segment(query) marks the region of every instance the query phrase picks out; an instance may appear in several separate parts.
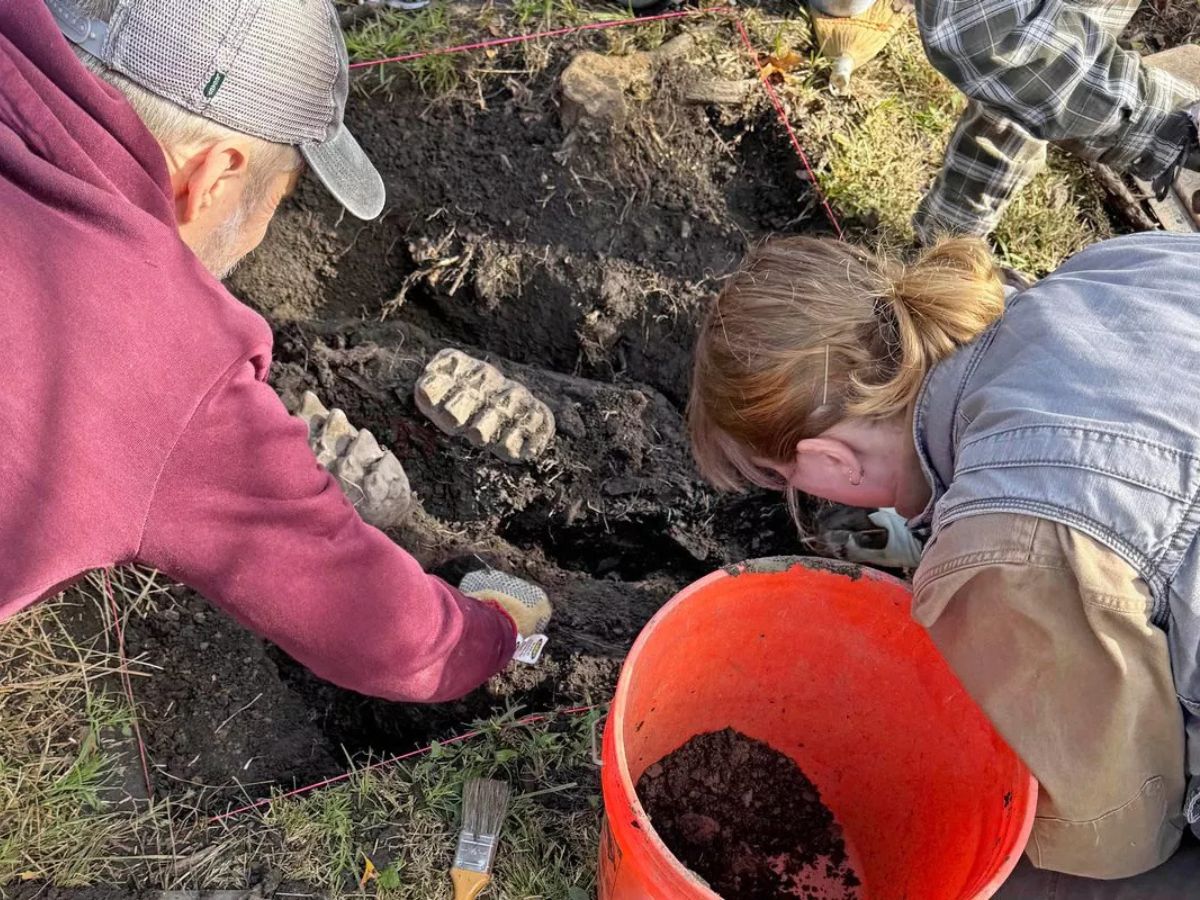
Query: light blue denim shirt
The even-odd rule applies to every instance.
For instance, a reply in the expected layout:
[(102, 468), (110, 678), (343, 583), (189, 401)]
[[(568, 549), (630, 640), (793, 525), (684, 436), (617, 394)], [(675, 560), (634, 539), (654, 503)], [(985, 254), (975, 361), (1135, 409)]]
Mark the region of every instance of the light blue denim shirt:
[(1151, 233), (1110, 240), (1083, 251), (1041, 282), (1013, 297), (1002, 320), (929, 374), (918, 402), (914, 422), (915, 439), (934, 497), (917, 524), (930, 526), (934, 542), (943, 526), (964, 517), (1001, 512), (1028, 514), (1068, 525), (1108, 546), (1138, 570), (1154, 595), (1154, 623), (1167, 632), (1177, 693), (1186, 715), (1190, 783), (1186, 812), (1194, 831), (1200, 818), (1200, 556), (1195, 542), (1200, 525), (1200, 236)]

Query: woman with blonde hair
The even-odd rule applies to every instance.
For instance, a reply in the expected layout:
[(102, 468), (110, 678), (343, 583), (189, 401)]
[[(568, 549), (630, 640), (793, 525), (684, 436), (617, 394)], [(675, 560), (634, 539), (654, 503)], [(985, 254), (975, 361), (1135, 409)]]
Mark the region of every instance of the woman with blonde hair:
[(1036, 822), (1015, 896), (1040, 896), (1048, 878), (1060, 897), (1114, 896), (1089, 879), (1130, 879), (1139, 896), (1190, 896), (1200, 876), (1195, 853), (1173, 856), (1188, 824), (1200, 817), (1200, 549), (1200, 237), (1147, 234), (1104, 242), (1082, 252), (1038, 284), (1016, 293), (1006, 289), (987, 246), (973, 237), (943, 241), (908, 265), (832, 240), (781, 236), (754, 249), (715, 301), (697, 339), (689, 421), (696, 459), (707, 479), (728, 490), (754, 484), (862, 507), (892, 507), (932, 534), (915, 574), (913, 611), (965, 685), (1042, 784)]

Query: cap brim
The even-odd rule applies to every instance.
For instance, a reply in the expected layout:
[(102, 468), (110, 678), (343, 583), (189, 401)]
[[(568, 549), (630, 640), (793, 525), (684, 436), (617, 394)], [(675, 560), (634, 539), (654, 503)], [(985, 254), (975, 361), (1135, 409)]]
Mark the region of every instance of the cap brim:
[(301, 145), (300, 150), (307, 163), (325, 187), (352, 215), (365, 220), (375, 219), (382, 212), (387, 194), (382, 178), (352, 134), (342, 125), (330, 140)]

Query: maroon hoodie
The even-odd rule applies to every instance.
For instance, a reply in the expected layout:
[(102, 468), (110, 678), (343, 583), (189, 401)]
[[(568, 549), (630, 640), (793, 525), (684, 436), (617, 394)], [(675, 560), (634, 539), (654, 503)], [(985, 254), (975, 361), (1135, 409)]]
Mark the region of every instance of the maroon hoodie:
[(463, 695), (506, 664), (514, 648), (514, 631), (508, 618), (423, 572), (415, 560), (360, 518), (307, 447), (306, 430), (265, 383), (273, 341), (267, 323), (212, 279), (178, 236), (164, 155), (127, 102), (77, 61), (41, 0), (0, 2), (0, 434), (0, 619), (13, 615), (89, 569), (136, 561), (193, 587), (249, 628), (270, 639), (322, 677), (358, 691), (396, 699), (430, 701)]

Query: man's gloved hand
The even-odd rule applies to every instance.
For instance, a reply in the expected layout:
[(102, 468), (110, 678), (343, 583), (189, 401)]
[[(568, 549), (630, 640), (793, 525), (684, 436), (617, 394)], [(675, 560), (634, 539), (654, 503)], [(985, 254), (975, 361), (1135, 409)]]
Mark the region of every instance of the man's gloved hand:
[(521, 637), (526, 638), (544, 631), (549, 623), (553, 610), (547, 595), (539, 586), (495, 569), (484, 569), (468, 573), (460, 582), (459, 589), (466, 595), (478, 600), (495, 604), (512, 618)]

